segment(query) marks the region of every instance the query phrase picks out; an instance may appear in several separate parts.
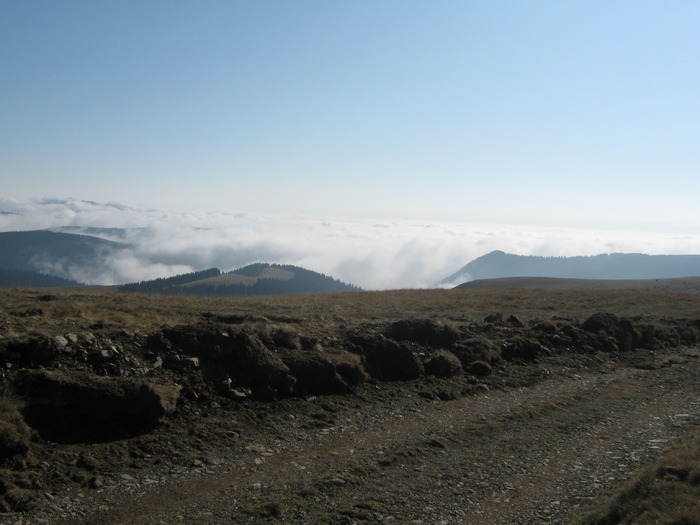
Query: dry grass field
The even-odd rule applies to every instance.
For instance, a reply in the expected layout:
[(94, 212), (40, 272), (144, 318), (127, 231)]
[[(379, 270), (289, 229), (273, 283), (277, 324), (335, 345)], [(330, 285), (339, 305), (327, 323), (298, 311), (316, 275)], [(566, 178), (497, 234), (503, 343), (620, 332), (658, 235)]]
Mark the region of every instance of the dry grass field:
[(525, 321), (536, 319), (549, 319), (554, 316), (582, 319), (601, 311), (614, 313), (619, 316), (700, 318), (700, 296), (692, 293), (662, 292), (639, 290), (496, 289), (492, 290), (406, 290), (375, 292), (350, 292), (319, 294), (254, 297), (204, 298), (180, 296), (118, 293), (109, 288), (93, 288), (29, 290), (21, 289), (0, 290), (2, 309), (1, 325), (5, 334), (36, 332), (52, 335), (98, 326), (148, 331), (198, 320), (205, 311), (222, 316), (241, 316), (264, 317), (271, 320), (304, 319), (313, 329), (332, 330), (337, 323), (359, 324), (370, 321), (393, 321), (401, 319), (426, 317), (459, 323), (480, 320), (487, 315), (499, 313), (521, 317)]
[(528, 277), (512, 277), (506, 278), (486, 279), (468, 282), (460, 285), (458, 289), (467, 290), (522, 289), (561, 290), (642, 290), (663, 292), (700, 293), (700, 277), (693, 277), (658, 279), (646, 279), (634, 280), (612, 279), (605, 280), (562, 278)]

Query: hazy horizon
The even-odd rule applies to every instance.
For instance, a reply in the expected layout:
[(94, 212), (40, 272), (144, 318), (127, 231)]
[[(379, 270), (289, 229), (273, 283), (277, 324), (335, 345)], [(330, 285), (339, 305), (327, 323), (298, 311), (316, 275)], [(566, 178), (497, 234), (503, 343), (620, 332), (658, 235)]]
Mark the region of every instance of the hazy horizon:
[[(121, 257), (107, 262), (110, 274), (101, 276), (100, 284), (140, 281), (214, 267), (227, 271), (255, 262), (263, 262), (298, 265), (367, 289), (430, 288), (475, 258), (495, 250), (522, 255), (562, 256), (595, 255), (603, 253), (700, 254), (700, 235), (516, 226), (510, 225), (339, 218), (294, 214), (252, 214), (215, 211), (197, 213), (136, 207), (117, 203), (98, 203), (72, 199), (21, 200), (0, 198), (0, 231), (68, 228), (124, 228), (118, 235), (103, 234), (103, 238), (133, 244)], [(81, 281), (81, 274), (73, 277)]]

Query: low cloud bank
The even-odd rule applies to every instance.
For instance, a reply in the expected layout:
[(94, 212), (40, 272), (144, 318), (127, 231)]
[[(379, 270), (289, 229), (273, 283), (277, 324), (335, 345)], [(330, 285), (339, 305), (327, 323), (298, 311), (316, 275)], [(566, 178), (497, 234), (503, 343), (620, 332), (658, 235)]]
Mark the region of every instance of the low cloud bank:
[(145, 280), (214, 267), (228, 271), (256, 261), (298, 265), (367, 289), (428, 288), (474, 259), (495, 249), (522, 255), (562, 256), (593, 255), (601, 253), (700, 254), (700, 235), (543, 228), (509, 225), (360, 220), (296, 215), (268, 215), (221, 211), (191, 213), (139, 208), (121, 204), (106, 204), (70, 199), (51, 199), (28, 201), (0, 199), (0, 231), (51, 229), (89, 234), (130, 245), (116, 257), (107, 255), (99, 268), (68, 271), (70, 278), (93, 284), (112, 284)]

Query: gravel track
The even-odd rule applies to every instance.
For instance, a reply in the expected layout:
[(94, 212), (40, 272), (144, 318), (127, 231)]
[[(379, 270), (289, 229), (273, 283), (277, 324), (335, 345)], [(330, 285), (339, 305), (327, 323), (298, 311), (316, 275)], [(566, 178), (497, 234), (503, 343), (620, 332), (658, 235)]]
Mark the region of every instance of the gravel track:
[(612, 362), (595, 370), (576, 368), (551, 360), (537, 365), (541, 374), (549, 377), (529, 386), (488, 390), (447, 401), (429, 399), (399, 384), (368, 385), (358, 396), (312, 398), (285, 406), (277, 414), (210, 456), (223, 459), (191, 468), (143, 472), (140, 476), (126, 475), (113, 485), (54, 497), (31, 513), (2, 523), (164, 524), (179, 523), (320, 523), (507, 524), (566, 523), (568, 518), (594, 503), (613, 496), (638, 471), (697, 428), (700, 417), (700, 358), (674, 357), (673, 364), (649, 370)]

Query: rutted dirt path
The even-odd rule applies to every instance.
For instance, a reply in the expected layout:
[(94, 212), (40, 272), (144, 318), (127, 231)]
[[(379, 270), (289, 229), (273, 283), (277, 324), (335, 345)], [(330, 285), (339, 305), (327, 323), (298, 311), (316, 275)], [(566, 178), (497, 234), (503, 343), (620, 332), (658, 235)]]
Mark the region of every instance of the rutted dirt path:
[(552, 378), (527, 387), (488, 391), (448, 401), (437, 401), (401, 391), (398, 385), (380, 385), (381, 402), (364, 402), (369, 396), (337, 398), (333, 405), (322, 398), (303, 401), (307, 405), (317, 405), (317, 414), (328, 413), (328, 419), (317, 417), (313, 426), (307, 416), (289, 411), (251, 431), (220, 454), (225, 461), (169, 476), (152, 473), (139, 479), (124, 477), (121, 484), (71, 495), (53, 505), (53, 510), (39, 509), (23, 523), (55, 522), (95, 524), (140, 523), (422, 523), (429, 524), (564, 523), (567, 517), (594, 502), (612, 495), (641, 468), (694, 429), (700, 421), (700, 358), (675, 358), (676, 364), (650, 370), (618, 364), (594, 372), (568, 368), (553, 361), (544, 365)]

